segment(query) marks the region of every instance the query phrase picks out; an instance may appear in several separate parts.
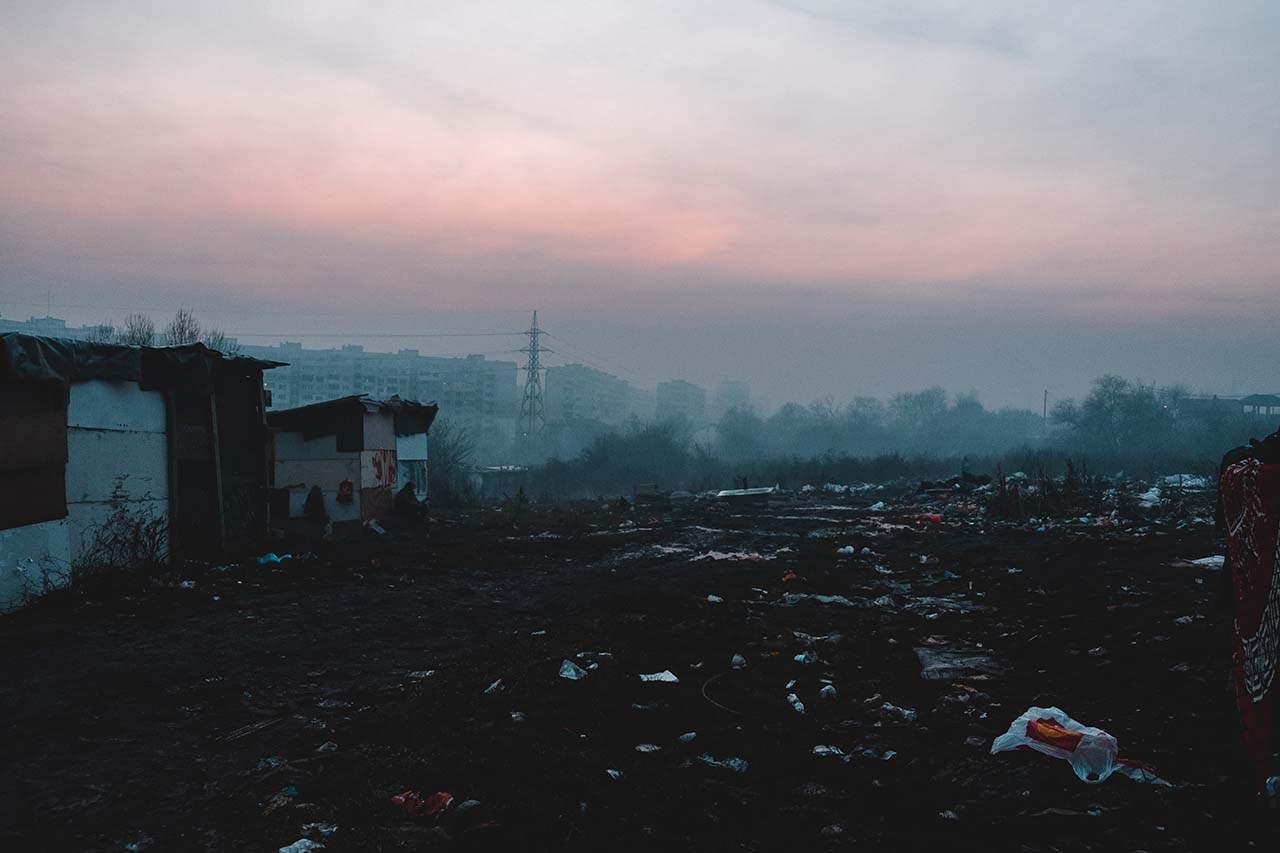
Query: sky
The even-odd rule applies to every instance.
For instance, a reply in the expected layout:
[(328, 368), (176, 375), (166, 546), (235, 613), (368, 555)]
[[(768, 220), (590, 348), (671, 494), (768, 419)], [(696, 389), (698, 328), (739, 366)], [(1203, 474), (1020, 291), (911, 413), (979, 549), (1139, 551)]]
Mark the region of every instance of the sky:
[(0, 11), (0, 316), (53, 313), (76, 322), (117, 321), (131, 309), (163, 316), (183, 305), (250, 344), (288, 339), (512, 358), (518, 338), (388, 338), (375, 335), (520, 330), (534, 307), (553, 337), (551, 362), (584, 361), (644, 384), (679, 376), (711, 387), (722, 378), (746, 379), (762, 404), (943, 386), (995, 405), (1039, 406), (1042, 394), (1077, 397), (1100, 372), (1224, 393), (1280, 390), (1280, 204), (1279, 4), (1272, 2), (943, 2), (820, 0), (592, 0), (588, 2), (80, 2), (8, 0)]

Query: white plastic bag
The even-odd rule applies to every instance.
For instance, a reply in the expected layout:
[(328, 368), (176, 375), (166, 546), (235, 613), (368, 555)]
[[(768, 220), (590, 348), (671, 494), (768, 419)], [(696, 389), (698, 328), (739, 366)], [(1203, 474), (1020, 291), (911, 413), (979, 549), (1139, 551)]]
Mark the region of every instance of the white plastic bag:
[(1136, 781), (1170, 785), (1148, 768), (1136, 762), (1119, 757), (1118, 741), (1104, 730), (1082, 725), (1057, 707), (1044, 708), (1032, 707), (1013, 721), (1008, 731), (993, 741), (990, 754), (1019, 749), (1031, 749), (1069, 762), (1077, 777), (1088, 784), (1100, 784), (1117, 771)]

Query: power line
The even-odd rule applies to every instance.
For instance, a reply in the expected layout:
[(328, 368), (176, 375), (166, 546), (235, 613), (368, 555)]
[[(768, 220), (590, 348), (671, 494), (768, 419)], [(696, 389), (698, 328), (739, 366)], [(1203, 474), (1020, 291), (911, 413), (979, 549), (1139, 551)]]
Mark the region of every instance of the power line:
[(579, 358), (588, 365), (607, 372), (615, 373), (625, 378), (629, 377), (633, 380), (638, 380), (648, 383), (657, 384), (661, 381), (629, 370), (624, 370), (616, 366), (610, 366), (610, 360), (594, 354), (575, 343), (568, 341), (562, 336), (544, 330), (543, 334), (553, 338), (562, 343), (570, 345), (566, 347), (562, 347), (566, 352)]
[(514, 337), (527, 334), (527, 332), (452, 332), (400, 333), (378, 332), (315, 332), (293, 333), (267, 332), (243, 332), (229, 331), (225, 333), (232, 337), (281, 338), (373, 338), (377, 339), (394, 338), (407, 338), (411, 339), (422, 338), (474, 337)]

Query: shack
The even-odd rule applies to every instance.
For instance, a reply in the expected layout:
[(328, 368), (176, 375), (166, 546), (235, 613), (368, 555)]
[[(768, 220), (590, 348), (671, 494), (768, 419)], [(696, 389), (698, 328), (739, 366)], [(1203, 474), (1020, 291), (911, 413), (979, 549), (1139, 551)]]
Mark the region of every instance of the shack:
[(39, 595), (69, 583), (78, 571), (133, 561), (164, 561), (175, 555), (192, 556), (253, 546), (266, 538), (268, 470), (263, 372), (280, 364), (248, 358), (227, 357), (200, 344), (174, 347), (134, 347), (8, 333), (0, 334), (0, 611), (10, 610)]
[[(334, 523), (380, 521), (392, 510), (396, 490), (411, 482), (419, 499), (427, 497), (427, 455), (429, 430), (439, 407), (394, 397), (379, 401), (365, 395), (355, 395), (267, 414), (273, 437), (272, 519), (299, 518), (309, 515), (321, 515)], [(307, 506), (308, 499), (316, 489), (320, 505)]]

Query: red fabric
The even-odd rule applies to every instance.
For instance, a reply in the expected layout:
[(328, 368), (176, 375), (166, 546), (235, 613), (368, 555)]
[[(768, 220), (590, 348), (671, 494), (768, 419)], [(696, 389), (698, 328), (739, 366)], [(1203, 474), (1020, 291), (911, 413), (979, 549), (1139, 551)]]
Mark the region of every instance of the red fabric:
[(1227, 569), (1230, 573), (1234, 602), (1233, 674), (1246, 747), (1254, 763), (1260, 784), (1267, 777), (1276, 689), (1274, 685), (1280, 641), (1280, 466), (1248, 459), (1230, 466), (1223, 472), (1221, 485), (1224, 516), (1227, 529)]

